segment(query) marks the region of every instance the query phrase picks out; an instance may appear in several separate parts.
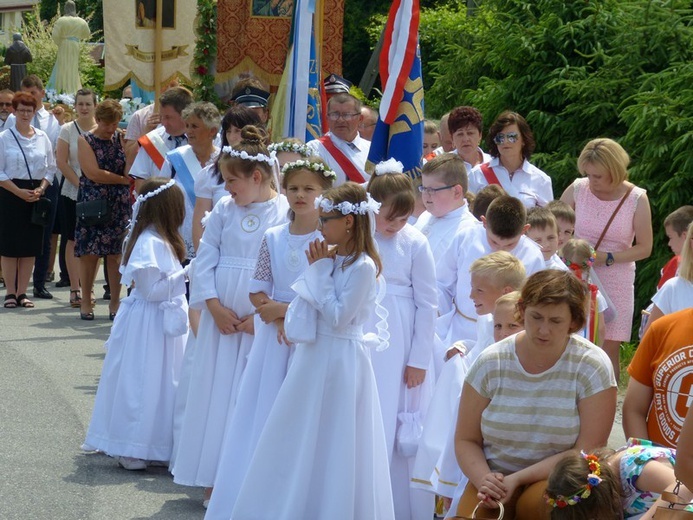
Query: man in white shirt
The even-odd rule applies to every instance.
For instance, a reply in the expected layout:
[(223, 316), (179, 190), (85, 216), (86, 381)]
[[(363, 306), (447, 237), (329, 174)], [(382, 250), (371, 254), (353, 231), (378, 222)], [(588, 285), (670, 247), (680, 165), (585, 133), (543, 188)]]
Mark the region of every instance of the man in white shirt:
[(135, 190), (138, 191), (143, 181), (151, 177), (159, 176), (167, 152), (188, 143), (185, 134), (186, 125), (180, 113), (194, 100), (192, 94), (188, 89), (181, 87), (174, 87), (167, 90), (159, 98), (160, 106), (159, 114), (161, 125), (138, 139), (140, 147), (128, 174), (135, 179)]
[(345, 93), (339, 93), (330, 98), (328, 102), (327, 114), (330, 127), (330, 131), (320, 138), (308, 142), (306, 146), (323, 159), (337, 175), (336, 186), (348, 181), (360, 183), (367, 182), (370, 176), (365, 170), (365, 166), (370, 148), (370, 142), (362, 138), (359, 134), (358, 128), (363, 118), (361, 111), (362, 104), (357, 98)]
[(0, 131), (4, 130), (10, 126), (8, 124), (9, 116), (13, 114), (12, 99), (13, 101), (14, 94), (10, 89), (5, 89), (0, 92)]

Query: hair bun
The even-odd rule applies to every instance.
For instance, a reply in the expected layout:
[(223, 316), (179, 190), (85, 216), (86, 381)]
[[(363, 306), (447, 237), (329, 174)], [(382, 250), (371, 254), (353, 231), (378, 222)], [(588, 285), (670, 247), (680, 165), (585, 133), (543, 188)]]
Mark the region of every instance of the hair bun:
[(256, 144), (254, 145), (263, 144), (265, 136), (263, 131), (255, 125), (245, 125), (241, 130), (241, 142), (245, 144)]

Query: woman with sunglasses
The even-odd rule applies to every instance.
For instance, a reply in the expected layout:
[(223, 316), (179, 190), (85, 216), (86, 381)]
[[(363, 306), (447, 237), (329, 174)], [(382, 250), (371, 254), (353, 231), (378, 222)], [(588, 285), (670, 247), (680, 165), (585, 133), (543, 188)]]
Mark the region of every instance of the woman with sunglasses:
[(545, 173), (530, 163), (529, 160), (535, 148), (535, 141), (530, 127), (522, 116), (514, 112), (507, 111), (500, 114), (490, 128), (487, 138), (487, 144), (492, 160), (476, 167), (469, 173), (469, 191), (475, 194), (482, 188), (490, 184), (500, 185), (508, 194), (521, 200), (527, 208), (545, 205), (554, 199), (551, 178)]

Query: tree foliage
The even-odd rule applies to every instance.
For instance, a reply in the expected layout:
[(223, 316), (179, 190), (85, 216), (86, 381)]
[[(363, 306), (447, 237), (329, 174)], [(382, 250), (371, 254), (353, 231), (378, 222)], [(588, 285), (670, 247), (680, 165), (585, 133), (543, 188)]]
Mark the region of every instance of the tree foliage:
[[(88, 20), (91, 31), (100, 37), (103, 33), (103, 0), (75, 0), (75, 3), (78, 15)], [(62, 12), (66, 0), (41, 0), (40, 5), (40, 18), (47, 22), (53, 19), (58, 12)]]
[(502, 110), (511, 109), (524, 115), (532, 127), (537, 141), (537, 150), (532, 161), (552, 176), (557, 197), (576, 176), (576, 158), (586, 141), (596, 137), (610, 137), (621, 141), (632, 157), (631, 179), (649, 191), (654, 216), (655, 254), (638, 268), (637, 290), (638, 304), (642, 306), (652, 293), (664, 258), (670, 255), (664, 243), (661, 222), (666, 215), (681, 205), (693, 202), (693, 94), (690, 88), (693, 77), (693, 32), (690, 2), (679, 0), (585, 0), (570, 2), (555, 0), (485, 0), (476, 16), (459, 25), (463, 30), (452, 37), (436, 36), (438, 55), (430, 66), (432, 85), (426, 92), (427, 112), (439, 115), (457, 105), (473, 105), (480, 109), (488, 125)]

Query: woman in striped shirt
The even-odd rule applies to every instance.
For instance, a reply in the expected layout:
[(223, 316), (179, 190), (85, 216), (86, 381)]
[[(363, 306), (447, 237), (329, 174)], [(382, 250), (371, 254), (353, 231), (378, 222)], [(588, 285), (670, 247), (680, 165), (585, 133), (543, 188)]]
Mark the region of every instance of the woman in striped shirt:
[(549, 519), (550, 512), (542, 497), (549, 473), (565, 452), (572, 449), (593, 449), (607, 444), (616, 409), (616, 382), (609, 358), (600, 348), (574, 334), (584, 326), (587, 292), (583, 283), (565, 271), (545, 270), (530, 276), (523, 289), (517, 308), (526, 329), (490, 347), (480, 354), (466, 377), (460, 404), (455, 442), (457, 460), (469, 481), (454, 511), (460, 516), (471, 516), (478, 501), (483, 503), (475, 518), (497, 518), (497, 502), (504, 503), (507, 519)]

